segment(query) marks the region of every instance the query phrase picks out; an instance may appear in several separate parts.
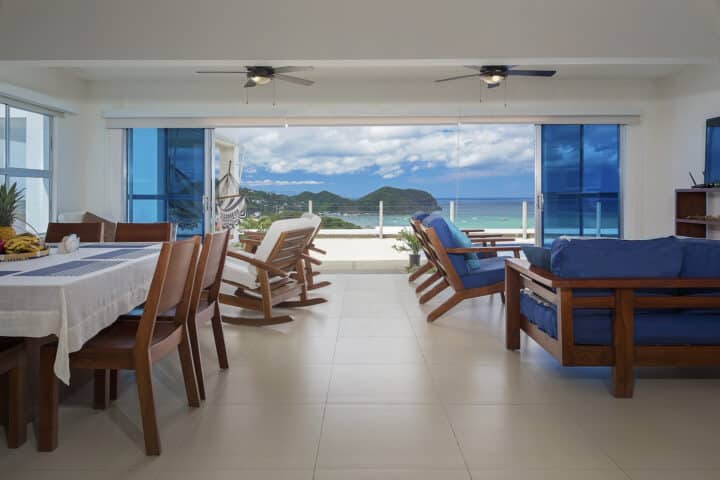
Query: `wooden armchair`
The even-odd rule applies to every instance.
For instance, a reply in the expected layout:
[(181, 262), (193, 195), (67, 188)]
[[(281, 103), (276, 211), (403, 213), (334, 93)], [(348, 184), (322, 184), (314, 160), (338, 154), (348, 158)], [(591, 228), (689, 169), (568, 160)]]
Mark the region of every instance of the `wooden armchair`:
[[(191, 291), (200, 247), (199, 237), (186, 240), (163, 244), (140, 321), (122, 318), (90, 339), (80, 350), (70, 354), (70, 368), (94, 369), (95, 383), (94, 407), (101, 409), (107, 407), (109, 396), (109, 370), (134, 370), (138, 392), (147, 455), (160, 455), (161, 449), (152, 384), (152, 365), (170, 353), (178, 350), (189, 405), (196, 408), (200, 405), (193, 367), (191, 350), (186, 329), (190, 306)], [(53, 369), (57, 345), (51, 344), (42, 347), (40, 365), (40, 405), (38, 419), (38, 450), (49, 451), (56, 449), (58, 433), (58, 385)], [(157, 321), (161, 317), (172, 317), (174, 321)]]
[(221, 304), (263, 312), (263, 318), (252, 318), (223, 316), (223, 321), (236, 324), (253, 325), (266, 325), (293, 321), (289, 315), (273, 316), (272, 307), (294, 307), (314, 305), (327, 301), (320, 298), (308, 298), (304, 262), (310, 256), (305, 252), (315, 230), (314, 226), (308, 219), (298, 218), (277, 221), (272, 224), (253, 253), (228, 251), (226, 261), (223, 282), (236, 288), (233, 295), (221, 293), (219, 297)]
[(170, 241), (172, 237), (172, 224), (168, 222), (159, 222), (155, 223), (118, 223), (116, 228), (115, 241), (118, 242), (163, 242)]
[[(437, 319), (463, 300), (503, 292), (504, 288), (504, 258), (496, 256), (498, 252), (512, 252), (513, 256), (519, 259), (520, 246), (495, 247), (472, 247), (462, 248), (456, 247), (444, 218), (433, 216), (426, 219), (419, 229), (426, 238), (429, 256), (436, 267), (439, 281), (420, 299), (423, 304), (449, 286), (454, 292), (452, 296), (428, 314), (427, 319), (430, 323)], [(475, 270), (468, 269), (465, 254), (479, 254), (490, 255), (477, 260), (479, 264)]]
[(61, 242), (64, 237), (75, 233), (79, 238), (81, 242), (99, 242), (103, 241), (104, 227), (103, 223), (55, 223), (51, 222), (48, 225), (45, 237), (45, 242), (50, 243), (54, 243)]

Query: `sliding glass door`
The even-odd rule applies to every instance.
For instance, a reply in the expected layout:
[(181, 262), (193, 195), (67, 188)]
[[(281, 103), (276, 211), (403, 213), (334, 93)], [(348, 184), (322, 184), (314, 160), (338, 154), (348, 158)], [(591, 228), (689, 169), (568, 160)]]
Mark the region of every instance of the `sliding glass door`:
[(550, 245), (554, 239), (561, 236), (606, 237), (619, 237), (621, 233), (620, 204), (620, 125), (541, 125), (540, 130), (540, 164), (537, 206), (540, 222), (539, 237), (542, 245)]
[(174, 129), (170, 128), (135, 128), (127, 130), (127, 217), (129, 222), (149, 222), (168, 221), (177, 225), (177, 234), (179, 238), (204, 234), (210, 223), (207, 198), (210, 173), (208, 147), (212, 144), (205, 129), (197, 128)]

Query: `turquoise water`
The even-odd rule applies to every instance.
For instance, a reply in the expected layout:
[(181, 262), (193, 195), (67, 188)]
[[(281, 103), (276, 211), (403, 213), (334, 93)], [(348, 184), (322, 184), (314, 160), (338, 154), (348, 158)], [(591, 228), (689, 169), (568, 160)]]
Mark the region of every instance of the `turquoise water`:
[[(525, 200), (528, 205), (528, 228), (534, 228), (534, 202), (532, 198), (461, 198), (456, 202), (455, 211), (455, 223), (462, 228), (522, 228), (522, 204)], [(332, 214), (357, 225), (370, 228), (378, 225), (378, 213), (368, 213), (366, 214)], [(407, 226), (409, 216), (412, 212), (402, 215), (384, 215), (384, 226)], [(454, 199), (438, 198), (437, 200), (442, 209), (438, 213), (449, 218), (449, 203)]]

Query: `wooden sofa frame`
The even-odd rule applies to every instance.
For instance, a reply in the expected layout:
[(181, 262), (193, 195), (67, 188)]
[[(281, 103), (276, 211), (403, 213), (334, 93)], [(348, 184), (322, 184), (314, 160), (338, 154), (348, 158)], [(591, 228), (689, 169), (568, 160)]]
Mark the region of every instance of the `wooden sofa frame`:
[(437, 269), (436, 273), (438, 282), (419, 300), (423, 304), (450, 286), (454, 292), (452, 296), (428, 314), (427, 321), (432, 322), (447, 312), (463, 300), (498, 293), (504, 294), (505, 286), (503, 281), (491, 285), (475, 288), (465, 288), (460, 277), (455, 270), (448, 254), (483, 253), (495, 255), (499, 252), (512, 252), (514, 257), (518, 258), (521, 247), (517, 246), (483, 247), (449, 248), (444, 247), (433, 228), (420, 224), (419, 226), (422, 238), (427, 242), (427, 251), (428, 259)]
[[(662, 296), (635, 296), (635, 289), (720, 288), (720, 279), (713, 278), (585, 279), (570, 279), (556, 277), (549, 272), (530, 265), (526, 260), (508, 259), (506, 263), (505, 287), (506, 291), (506, 347), (510, 350), (520, 350), (520, 331), (534, 340), (564, 366), (612, 366), (611, 394), (619, 398), (632, 398), (634, 385), (633, 366), (720, 366), (720, 345), (696, 346), (685, 345), (651, 346), (634, 345), (634, 308), (666, 309), (685, 308), (720, 308), (720, 297)], [(573, 326), (573, 312), (574, 308), (593, 308), (608, 309), (612, 310), (612, 345), (578, 345), (574, 343)], [(520, 311), (520, 291), (526, 288), (545, 301), (554, 304), (557, 309), (557, 339), (551, 337), (529, 321)], [(593, 296), (573, 296), (574, 289), (611, 289), (613, 294)]]

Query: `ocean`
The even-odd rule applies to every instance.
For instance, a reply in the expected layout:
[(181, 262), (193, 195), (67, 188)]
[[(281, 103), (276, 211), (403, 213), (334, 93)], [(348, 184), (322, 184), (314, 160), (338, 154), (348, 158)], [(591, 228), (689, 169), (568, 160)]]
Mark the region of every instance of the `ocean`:
[[(528, 228), (534, 228), (534, 198), (460, 198), (455, 205), (455, 223), (461, 228), (513, 228), (518, 229), (522, 227), (522, 204), (525, 200), (528, 205)], [(347, 221), (363, 227), (376, 227), (378, 223), (378, 213), (364, 213), (362, 214), (332, 214)], [(403, 215), (384, 215), (384, 226), (408, 226), (408, 216), (413, 212)], [(438, 213), (449, 219), (451, 198), (436, 198), (442, 209)]]

